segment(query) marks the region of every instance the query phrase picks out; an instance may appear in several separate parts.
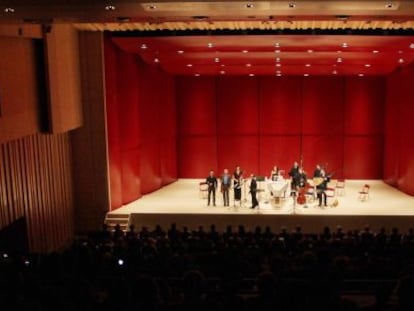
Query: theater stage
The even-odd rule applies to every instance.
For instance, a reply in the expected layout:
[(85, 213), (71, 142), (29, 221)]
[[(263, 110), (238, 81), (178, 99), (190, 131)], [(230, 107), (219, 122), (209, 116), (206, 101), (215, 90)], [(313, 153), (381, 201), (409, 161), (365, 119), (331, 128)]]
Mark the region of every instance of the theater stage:
[[(396, 225), (403, 232), (414, 226), (414, 197), (405, 194), (379, 180), (346, 180), (344, 192), (340, 195), (328, 199), (328, 207), (318, 207), (318, 200), (300, 205), (289, 195), (277, 205), (267, 189), (266, 182), (260, 182), (259, 188), (265, 189), (258, 196), (260, 204), (259, 208), (250, 209), (251, 204), (246, 184), (243, 189), (242, 200), (242, 206), (233, 207), (232, 194), (230, 198), (230, 207), (224, 207), (221, 198), (221, 193), (217, 192), (216, 206), (207, 206), (207, 201), (204, 193), (199, 191), (200, 179), (179, 179), (179, 180), (118, 209), (108, 214), (114, 217), (118, 215), (129, 215), (130, 222), (139, 230), (143, 225), (151, 229), (158, 224), (167, 229), (174, 222), (180, 229), (185, 226), (196, 230), (201, 224), (207, 231), (210, 224), (215, 224), (218, 230), (224, 230), (227, 225), (237, 226), (241, 224), (248, 229), (253, 229), (258, 225), (263, 226), (269, 226), (277, 233), (283, 225), (290, 230), (300, 225), (305, 232), (320, 232), (324, 226), (330, 226), (332, 230), (338, 225), (342, 226), (344, 230), (355, 229), (361, 229), (368, 224), (375, 232), (383, 225), (389, 230)], [(359, 192), (364, 184), (370, 184), (369, 198), (364, 201), (360, 201)], [(339, 200), (337, 206), (331, 206), (335, 199)], [(334, 179), (329, 186), (335, 186)]]

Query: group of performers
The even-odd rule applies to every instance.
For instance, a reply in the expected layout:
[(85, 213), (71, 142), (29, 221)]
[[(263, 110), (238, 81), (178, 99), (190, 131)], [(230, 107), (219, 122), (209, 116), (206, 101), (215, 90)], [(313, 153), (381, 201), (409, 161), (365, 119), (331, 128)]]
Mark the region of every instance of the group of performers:
[[(236, 201), (241, 207), (242, 203), (242, 187), (245, 182), (243, 178), (243, 172), (240, 166), (236, 166), (233, 172), (231, 174), (228, 169), (224, 169), (220, 177), (215, 177), (215, 173), (212, 169), (206, 179), (206, 183), (208, 188), (207, 206), (211, 203), (216, 207), (216, 192), (220, 181), (220, 192), (222, 193), (224, 206), (230, 206), (230, 189), (233, 189), (234, 193), (234, 204), (236, 207)], [(304, 170), (296, 160), (288, 173), (291, 179), (291, 196), (299, 196), (303, 194), (308, 184), (308, 178)], [(325, 170), (318, 163), (313, 173), (313, 180), (315, 185), (319, 206), (327, 206), (327, 200), (326, 191), (330, 180), (330, 176), (326, 174)], [(257, 197), (258, 187), (256, 175), (252, 174), (250, 176), (249, 192), (251, 196), (251, 200), (252, 204), (250, 208), (255, 209), (259, 204)], [(274, 166), (270, 172), (269, 179), (271, 182), (275, 182), (285, 179), (278, 166)]]

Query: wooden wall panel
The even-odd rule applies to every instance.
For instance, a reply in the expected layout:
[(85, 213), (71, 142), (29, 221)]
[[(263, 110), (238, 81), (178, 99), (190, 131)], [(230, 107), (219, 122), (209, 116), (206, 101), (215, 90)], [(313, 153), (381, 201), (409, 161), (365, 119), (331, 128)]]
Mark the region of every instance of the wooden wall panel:
[(39, 54), (41, 54), (41, 49), (38, 41), (29, 39), (6, 37), (0, 37), (0, 142), (10, 141), (26, 135), (31, 135), (40, 131), (40, 114), (39, 109), (42, 96), (41, 91), (42, 79), (41, 68), (39, 68)]
[(46, 252), (58, 249), (72, 239), (74, 234), (73, 218), (73, 202), (71, 163), (71, 149), (68, 134), (59, 135), (34, 135), (4, 143), (0, 145), (0, 228), (3, 228), (22, 217), (26, 217), (29, 244), (30, 250), (34, 252)]
[(48, 130), (52, 133), (62, 133), (80, 127), (83, 121), (82, 112), (81, 88), (78, 33), (72, 25), (66, 24), (52, 24), (50, 32), (45, 34), (46, 59), (48, 93), (49, 97), (48, 102), (49, 113), (48, 124)]

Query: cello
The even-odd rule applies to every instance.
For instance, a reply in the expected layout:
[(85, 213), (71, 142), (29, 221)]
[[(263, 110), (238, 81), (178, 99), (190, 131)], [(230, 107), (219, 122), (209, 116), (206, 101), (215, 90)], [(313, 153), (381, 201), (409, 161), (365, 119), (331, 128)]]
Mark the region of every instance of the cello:
[(299, 187), (299, 189), (297, 199), (297, 203), (302, 205), (306, 203), (306, 197), (305, 195), (306, 191), (305, 187)]

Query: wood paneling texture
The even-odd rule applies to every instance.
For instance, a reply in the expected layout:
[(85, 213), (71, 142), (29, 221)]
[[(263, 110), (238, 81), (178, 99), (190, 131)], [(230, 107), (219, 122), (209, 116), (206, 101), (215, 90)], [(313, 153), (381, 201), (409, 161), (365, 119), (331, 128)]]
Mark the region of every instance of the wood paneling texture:
[(80, 127), (82, 124), (82, 103), (79, 55), (79, 48), (78, 33), (70, 24), (53, 24), (49, 32), (45, 34), (46, 58), (48, 83), (49, 107), (49, 120), (48, 130), (52, 133), (60, 133)]
[(72, 239), (74, 234), (73, 225), (73, 214), (74, 208), (72, 186), (71, 161), (71, 153), (70, 142), (68, 134), (59, 135), (34, 135), (0, 144), (0, 228), (3, 228), (21, 217), (25, 217), (27, 221), (28, 238), (30, 250), (34, 252), (46, 252), (58, 249)]
[(42, 62), (39, 58), (42, 52), (38, 41), (30, 39), (7, 37), (0, 37), (0, 142), (9, 141), (27, 135), (32, 135), (40, 131), (40, 107), (42, 95), (42, 68), (40, 67)]

